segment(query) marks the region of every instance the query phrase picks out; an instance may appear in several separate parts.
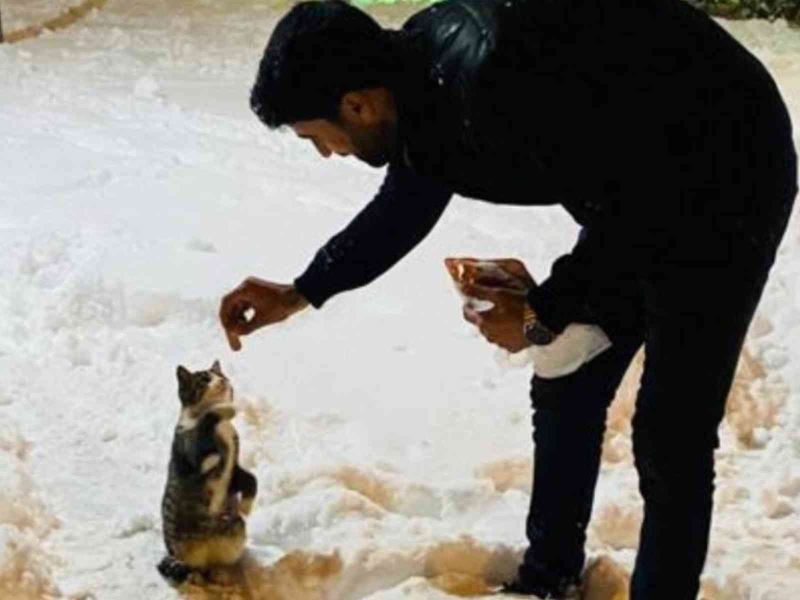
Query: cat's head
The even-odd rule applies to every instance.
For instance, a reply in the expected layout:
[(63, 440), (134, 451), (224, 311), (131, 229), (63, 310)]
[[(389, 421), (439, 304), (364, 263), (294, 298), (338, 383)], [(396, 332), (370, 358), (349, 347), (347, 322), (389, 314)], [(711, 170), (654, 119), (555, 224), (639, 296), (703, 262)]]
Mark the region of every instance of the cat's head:
[(222, 406), (232, 406), (233, 400), (233, 389), (228, 379), (222, 372), (219, 361), (215, 361), (210, 369), (192, 372), (182, 366), (177, 367), (177, 375), (179, 386), (179, 397), (184, 412), (194, 416), (199, 416), (213, 407)]

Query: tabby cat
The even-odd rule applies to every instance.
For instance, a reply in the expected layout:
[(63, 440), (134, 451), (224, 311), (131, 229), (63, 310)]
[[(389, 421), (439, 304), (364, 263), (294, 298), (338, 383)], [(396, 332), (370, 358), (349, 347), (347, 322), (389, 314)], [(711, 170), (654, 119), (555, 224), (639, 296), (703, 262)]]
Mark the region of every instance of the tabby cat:
[(210, 369), (193, 373), (180, 365), (177, 370), (181, 408), (180, 417), (174, 433), (168, 477), (162, 503), (163, 532), (168, 555), (158, 565), (158, 572), (175, 584), (183, 583), (192, 573), (204, 574), (212, 568), (236, 564), (244, 552), (246, 537), (244, 517), (250, 513), (257, 490), (256, 477), (238, 465), (238, 436), (231, 422), (235, 414), (232, 388), (217, 360)]

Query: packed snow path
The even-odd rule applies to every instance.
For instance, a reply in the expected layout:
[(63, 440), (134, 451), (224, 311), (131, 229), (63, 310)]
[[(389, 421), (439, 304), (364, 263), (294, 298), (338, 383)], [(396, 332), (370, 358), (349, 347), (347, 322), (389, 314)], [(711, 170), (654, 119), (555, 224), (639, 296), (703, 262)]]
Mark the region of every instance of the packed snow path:
[[(383, 175), (351, 160), (322, 161), (307, 143), (265, 130), (247, 109), (249, 88), (276, 14), (270, 3), (173, 0), (109, 1), (105, 10), (60, 33), (0, 48), (0, 136), (4, 149), (0, 177), (0, 598), (175, 599), (153, 567), (162, 555), (159, 507), (178, 404), (174, 367), (205, 368), (218, 357), (238, 390), (244, 464), (256, 472), (262, 488), (249, 528), (252, 551), (246, 581), (269, 600), (444, 599), (450, 592), (477, 592), (510, 574), (523, 547), (530, 477), (529, 367), (513, 369), (461, 321), (459, 303), (441, 261), (448, 255), (520, 256), (541, 278), (554, 258), (570, 248), (577, 231), (566, 215), (555, 209), (521, 209), (455, 201), (434, 234), (414, 254), (371, 287), (334, 299), (321, 313), (313, 311), (247, 340), (242, 354), (228, 351), (215, 316), (220, 296), (250, 273), (285, 281), (299, 273), (315, 250), (371, 197)], [(785, 600), (800, 585), (800, 237), (793, 220), (750, 337), (720, 449), (716, 518), (706, 578), (709, 600)], [(589, 549), (631, 567), (641, 511), (627, 430), (632, 379), (612, 415)], [(800, 124), (800, 34), (781, 23), (725, 24), (772, 68)], [(25, 26), (58, 13), (68, 2), (3, 0), (3, 19)]]

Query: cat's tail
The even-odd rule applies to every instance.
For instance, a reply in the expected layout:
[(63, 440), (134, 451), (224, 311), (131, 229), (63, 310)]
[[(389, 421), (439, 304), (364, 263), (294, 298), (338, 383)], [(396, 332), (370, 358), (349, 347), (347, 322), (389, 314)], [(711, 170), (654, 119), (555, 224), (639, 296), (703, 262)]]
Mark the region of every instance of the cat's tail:
[(168, 555), (163, 558), (157, 566), (159, 573), (173, 585), (179, 585), (185, 582), (193, 571), (189, 566), (173, 557)]

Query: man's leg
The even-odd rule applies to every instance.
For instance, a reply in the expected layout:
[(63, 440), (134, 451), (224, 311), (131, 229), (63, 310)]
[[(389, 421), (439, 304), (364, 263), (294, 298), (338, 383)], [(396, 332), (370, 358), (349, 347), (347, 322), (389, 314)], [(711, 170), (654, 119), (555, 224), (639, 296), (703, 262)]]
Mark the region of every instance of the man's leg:
[(634, 422), (634, 448), (645, 510), (639, 549), (632, 584), (632, 600), (694, 600), (707, 551), (712, 509), (714, 450), (718, 443), (717, 433), (743, 341), (787, 225), (797, 190), (797, 162), (789, 114), (773, 86), (765, 86), (758, 97), (729, 94), (735, 115), (740, 101), (751, 102), (747, 112), (758, 111), (762, 118), (719, 122), (720, 153), (715, 152), (715, 173), (722, 180), (695, 193), (686, 189), (677, 200), (678, 206), (699, 218), (685, 219), (680, 234), (658, 263), (654, 262), (644, 284), (646, 362)]
[(568, 585), (575, 582), (581, 574), (585, 559), (585, 531), (590, 517), (599, 468), (607, 411), (621, 380), (641, 342), (638, 338), (616, 339), (615, 345), (571, 375), (549, 380), (533, 377), (531, 395), (535, 412), (533, 418), (535, 451), (533, 488), (527, 530), (530, 546), (520, 567), (518, 581), (522, 590), (544, 597), (558, 597)]
[(691, 296), (700, 306), (690, 307), (670, 306), (664, 301), (668, 293), (661, 284), (645, 286), (646, 325), (645, 342), (646, 361), (634, 419), (633, 444), (645, 508), (639, 550), (632, 582), (631, 600), (692, 600), (696, 598), (707, 551), (712, 509), (714, 469), (714, 451), (718, 444), (717, 430), (721, 421), (745, 335), (762, 291), (767, 273), (747, 276), (742, 271), (739, 283), (722, 280), (715, 285), (713, 271), (693, 283)]

